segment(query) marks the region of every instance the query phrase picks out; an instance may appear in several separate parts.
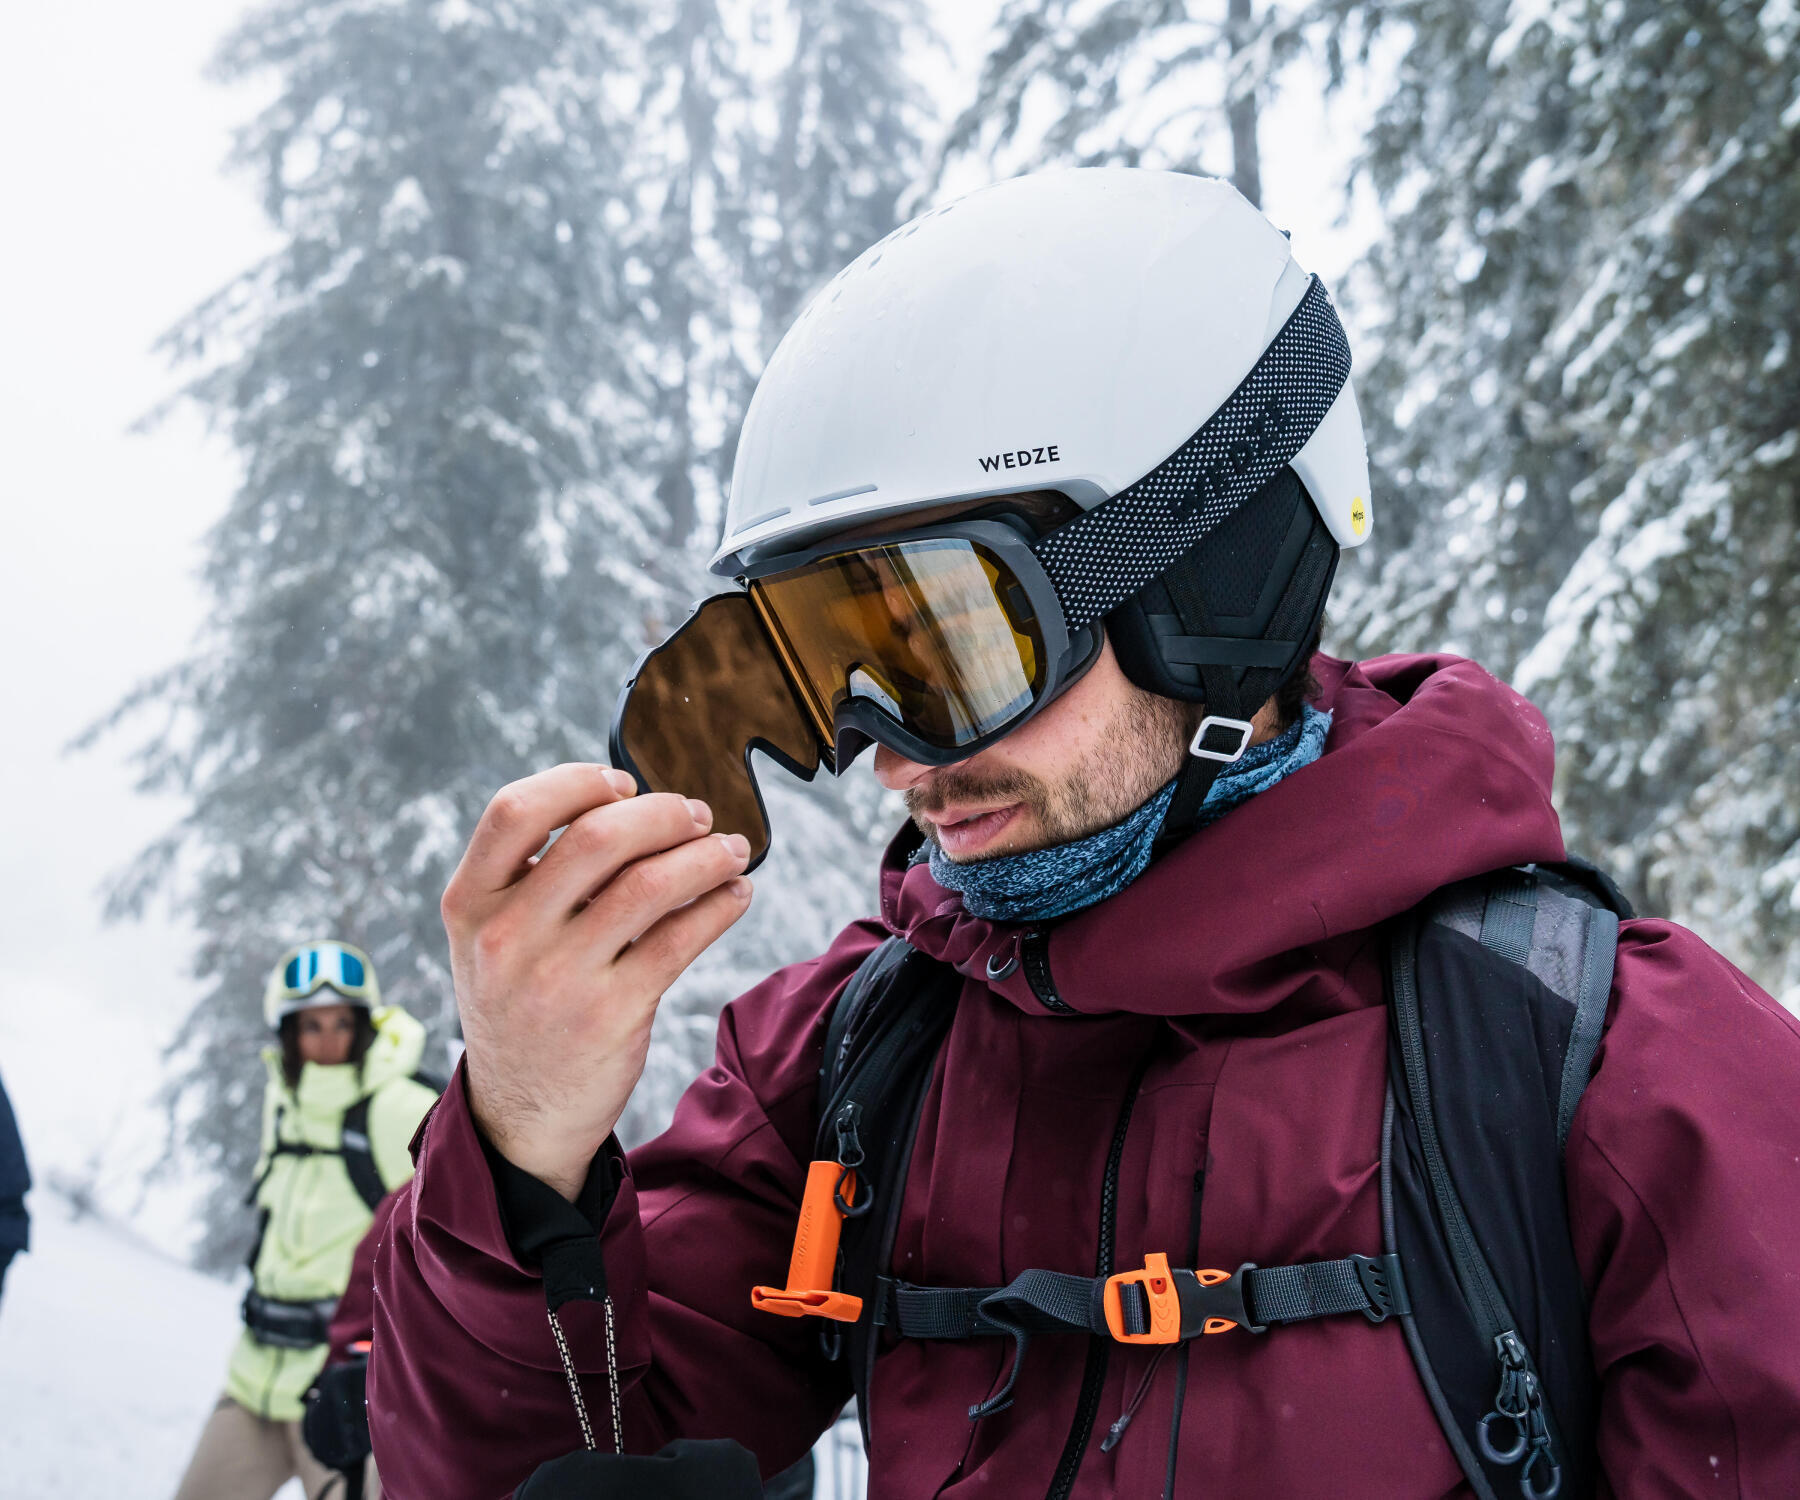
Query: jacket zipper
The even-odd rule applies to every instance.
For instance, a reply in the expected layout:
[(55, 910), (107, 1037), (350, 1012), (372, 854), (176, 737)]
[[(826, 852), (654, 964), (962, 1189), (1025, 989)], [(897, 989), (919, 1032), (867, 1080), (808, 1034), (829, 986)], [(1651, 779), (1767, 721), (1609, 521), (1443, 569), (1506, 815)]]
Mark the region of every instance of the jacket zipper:
[[(1191, 1343), (1184, 1341), (1178, 1345), (1164, 1345), (1159, 1348), (1122, 1413), (1109, 1429), (1101, 1445), (1101, 1452), (1111, 1452), (1119, 1443), (1140, 1408), (1165, 1357), (1173, 1352), (1178, 1356), (1174, 1407), (1170, 1435), (1168, 1491), (1172, 1494), (1174, 1463), (1187, 1375), (1187, 1355)], [(1194, 1172), (1192, 1205), (1185, 1258), (1177, 1261), (1179, 1265), (1190, 1268), (1197, 1264), (1200, 1205), (1204, 1182), (1204, 1169)]]
[[(1164, 1500), (1174, 1500), (1179, 1441), (1185, 1401), (1189, 1358), (1192, 1345), (1190, 1341), (1181, 1344), (1177, 1356), (1174, 1398), (1166, 1470)], [(1198, 1266), (1198, 1247), (1206, 1172), (1203, 1166), (1193, 1174), (1193, 1187), (1186, 1266), (1193, 1268)]]
[[(1110, 1342), (1095, 1336), (1090, 1344), (1075, 1418), (1046, 1500), (1068, 1500), (1097, 1416), (1110, 1358)], [(1115, 1130), (1103, 1182), (1095, 1275), (1102, 1277), (1112, 1274), (1118, 1177), (1134, 1104), (1153, 1053), (1147, 1051), (1130, 1080)]]
[[(1393, 969), (1393, 1001), (1414, 1118), (1436, 1203), (1447, 1230), (1447, 1244), (1466, 1300), (1484, 1339), (1492, 1346), (1500, 1373), (1494, 1408), (1477, 1424), (1477, 1443), (1486, 1458), (1505, 1467), (1522, 1463), (1521, 1480), (1528, 1496), (1537, 1494), (1530, 1478), (1540, 1462), (1548, 1462), (1559, 1476), (1561, 1444), (1554, 1436), (1543, 1401), (1541, 1381), (1492, 1273), (1476, 1246), (1474, 1236), (1447, 1169), (1429, 1095), (1414, 971), (1410, 963), (1395, 963)], [(1516, 1442), (1503, 1450), (1493, 1443), (1487, 1428), (1496, 1418), (1514, 1423)]]

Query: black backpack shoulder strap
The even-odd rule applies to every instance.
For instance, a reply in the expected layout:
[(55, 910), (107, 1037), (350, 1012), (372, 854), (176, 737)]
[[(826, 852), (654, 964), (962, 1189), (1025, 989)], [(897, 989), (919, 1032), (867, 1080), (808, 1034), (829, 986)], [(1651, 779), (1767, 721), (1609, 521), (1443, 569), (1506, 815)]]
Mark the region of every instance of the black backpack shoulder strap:
[(368, 1122), (372, 1095), (365, 1095), (354, 1103), (344, 1114), (342, 1126), (342, 1156), (351, 1184), (368, 1207), (373, 1210), (387, 1193), (375, 1163), (368, 1133)]
[(1569, 1230), (1561, 1154), (1604, 1027), (1623, 902), (1610, 882), (1587, 866), (1531, 866), (1448, 887), (1391, 926), (1386, 936), (1391, 1026), (1388, 1106), (1381, 1167), (1386, 1248), (1401, 1258), (1413, 1309), (1404, 1321), (1409, 1347), (1444, 1431), (1477, 1497), (1493, 1500), (1518, 1485), (1528, 1500), (1589, 1495), (1595, 1486), (1597, 1404), (1583, 1288)]
[(870, 1430), (868, 1393), (879, 1343), (877, 1281), (887, 1274), (920, 1112), (960, 992), (961, 976), (950, 966), (925, 956), (898, 938), (890, 938), (870, 954), (839, 996), (828, 1023), (821, 1067), (816, 1157), (854, 1167), (858, 1178), (851, 1212), (842, 1225), (836, 1289), (862, 1297), (864, 1314), (853, 1325), (828, 1324), (823, 1334), (827, 1355), (846, 1360), (866, 1446)]
[(829, 1017), (822, 1056), (819, 1093), (821, 1116), (848, 1064), (851, 1033), (860, 1017), (878, 1010), (887, 1002), (899, 969), (915, 951), (902, 939), (890, 936), (867, 956), (840, 993)]
[[(386, 1195), (388, 1190), (382, 1179), (374, 1159), (368, 1128), (369, 1113), (373, 1094), (358, 1099), (345, 1113), (342, 1127), (341, 1150), (346, 1170), (353, 1187), (372, 1211)], [(411, 1081), (424, 1086), (441, 1096), (448, 1084), (436, 1074), (422, 1068), (410, 1075)]]

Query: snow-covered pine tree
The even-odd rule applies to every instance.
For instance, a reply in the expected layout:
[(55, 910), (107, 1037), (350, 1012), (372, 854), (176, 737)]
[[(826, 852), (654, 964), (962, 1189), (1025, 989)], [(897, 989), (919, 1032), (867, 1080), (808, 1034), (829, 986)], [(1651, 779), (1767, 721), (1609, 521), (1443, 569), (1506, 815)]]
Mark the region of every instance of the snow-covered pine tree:
[(935, 128), (930, 98), (903, 61), (918, 58), (936, 44), (922, 0), (782, 0), (771, 40), (779, 71), (772, 80), (776, 109), (773, 132), (759, 142), (755, 177), (746, 207), (752, 215), (751, 276), (759, 300), (765, 357), (818, 289), (861, 251), (885, 236), (901, 219), (910, 196), (919, 189), (926, 140)]
[(1403, 35), (1395, 86), (1374, 126), (1366, 165), (1391, 214), (1361, 290), (1363, 317), (1380, 325), (1379, 353), (1359, 375), (1379, 466), (1376, 545), (1348, 573), (1338, 623), (1356, 649), (1447, 647), (1474, 653), (1545, 705), (1561, 743), (1561, 792), (1570, 843), (1611, 864), (1649, 906), (1693, 923), (1779, 991), (1800, 1000), (1800, 765), (1791, 752), (1800, 721), (1800, 286), (1800, 21), (1792, 4), (1736, 0), (1552, 0), (1358, 5), (1333, 8)]
[[(806, 300), (855, 255), (896, 226), (907, 189), (919, 180), (932, 121), (913, 69), (934, 38), (916, 0), (775, 0), (752, 10), (724, 13), (709, 0), (677, 0), (650, 46), (663, 63), (643, 108), (648, 118), (661, 113), (660, 156), (644, 168), (645, 232), (635, 279), (649, 303), (685, 306), (691, 321), (657, 320), (646, 326), (665, 330), (653, 357), (666, 376), (663, 432), (672, 459), (661, 471), (693, 498), (698, 546), (682, 557), (693, 597), (719, 585), (703, 568), (718, 530), (737, 432), (756, 374)], [(782, 965), (820, 952), (843, 924), (874, 909), (874, 863), (896, 819), (863, 764), (837, 782), (825, 774), (806, 786), (769, 764), (762, 781), (775, 834), (769, 859), (755, 874), (757, 893), (747, 915), (679, 981), (662, 1003), (648, 1066), (619, 1129), (626, 1140), (641, 1140), (663, 1128), (686, 1084), (712, 1059), (717, 1014), (724, 1003)], [(648, 646), (680, 618), (646, 619), (642, 643)]]
[(285, 944), (317, 934), (339, 934), (371, 949), (387, 994), (447, 1036), (454, 1012), (437, 901), (469, 830), (491, 793), (508, 780), (564, 758), (601, 759), (611, 700), (657, 598), (638, 562), (658, 555), (668, 527), (618, 464), (642, 440), (643, 388), (615, 338), (624, 274), (615, 240), (625, 139), (605, 100), (606, 8), (557, 0), (280, 0), (253, 13), (223, 45), (217, 67), (226, 78), (273, 75), (276, 98), (243, 132), (237, 148), (284, 240), (276, 254), (198, 309), (169, 337), (174, 356), (197, 373), (186, 390), (227, 432), (243, 458), (243, 482), (207, 545), (208, 626), (190, 658), (135, 692), (116, 716), (154, 709), (167, 716), (140, 753), (143, 786), (185, 795), (191, 810), (118, 884), (116, 910), (169, 893), (201, 934), (194, 967), (205, 991), (173, 1043), (170, 1103), (186, 1145), (216, 1177), (202, 1259), (228, 1262), (246, 1226), (235, 1206), (257, 1147), (261, 976)]
[(651, 381), (653, 427), (635, 463), (653, 476), (672, 556), (691, 569), (694, 550), (715, 526), (730, 462), (730, 440), (756, 371), (739, 350), (738, 324), (747, 314), (737, 251), (746, 165), (743, 159), (750, 104), (739, 36), (733, 34), (719, 0), (650, 0), (641, 8), (640, 31), (630, 79), (638, 94), (630, 110), (637, 123), (630, 172), (632, 218), (625, 232), (631, 250), (626, 274), (635, 309), (633, 357)]
[(1046, 165), (1134, 165), (1227, 175), (1254, 204), (1262, 198), (1257, 119), (1260, 100), (1272, 91), (1279, 73), (1304, 49), (1307, 12), (1249, 0), (1006, 0), (973, 100), (949, 131), (946, 153), (979, 153), (1007, 170)]

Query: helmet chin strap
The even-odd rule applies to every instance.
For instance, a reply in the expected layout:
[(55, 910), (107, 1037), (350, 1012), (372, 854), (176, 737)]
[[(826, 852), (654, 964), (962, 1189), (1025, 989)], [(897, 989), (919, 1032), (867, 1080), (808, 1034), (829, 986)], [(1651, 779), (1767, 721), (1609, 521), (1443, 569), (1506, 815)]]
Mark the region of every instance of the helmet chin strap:
[[(1203, 688), (1206, 713), (1192, 739), (1158, 838), (1158, 852), (1191, 831), (1218, 776), (1248, 750), (1254, 731), (1252, 721), (1259, 708), (1278, 690), (1289, 673), (1278, 667), (1248, 667), (1240, 678), (1232, 666), (1216, 660), (1197, 664)], [(1189, 635), (1217, 639), (1220, 630), (1192, 569), (1178, 568), (1166, 575), (1166, 586), (1182, 626)], [(1288, 613), (1298, 589), (1304, 590), (1315, 580), (1297, 578), (1291, 581), (1279, 615)], [(1306, 662), (1293, 663), (1293, 670), (1304, 670)]]
[[(1216, 779), (1230, 765), (1236, 763), (1249, 747), (1254, 732), (1252, 718), (1269, 693), (1245, 692), (1248, 679), (1272, 675), (1266, 671), (1246, 673), (1246, 685), (1240, 685), (1229, 668), (1204, 664), (1200, 669), (1207, 692), (1205, 703), (1206, 713), (1190, 745), (1157, 841), (1163, 847), (1190, 832)], [(1278, 680), (1270, 686), (1270, 692), (1280, 685)]]
[[(1201, 660), (1192, 663), (1200, 677), (1205, 714), (1193, 738), (1157, 839), (1157, 854), (1193, 830), (1212, 786), (1224, 769), (1238, 761), (1251, 744), (1254, 717), (1293, 675), (1308, 670), (1304, 647), (1316, 634), (1337, 564), (1338, 549), (1329, 543), (1304, 549), (1263, 631), (1255, 638), (1236, 639), (1226, 636), (1208, 601), (1208, 579), (1197, 566), (1178, 565), (1164, 574), (1163, 583), (1183, 632), (1205, 651)], [(1272, 642), (1293, 642), (1285, 660), (1269, 666), (1267, 655), (1257, 649)]]

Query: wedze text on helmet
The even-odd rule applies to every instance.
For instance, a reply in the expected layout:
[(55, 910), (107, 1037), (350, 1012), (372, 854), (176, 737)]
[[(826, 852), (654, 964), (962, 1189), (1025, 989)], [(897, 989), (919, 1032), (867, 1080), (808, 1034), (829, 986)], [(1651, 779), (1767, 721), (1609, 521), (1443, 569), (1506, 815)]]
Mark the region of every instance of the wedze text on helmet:
[(983, 471), (994, 471), (1002, 468), (1011, 469), (1061, 461), (1057, 444), (1046, 447), (1022, 449), (978, 458)]

